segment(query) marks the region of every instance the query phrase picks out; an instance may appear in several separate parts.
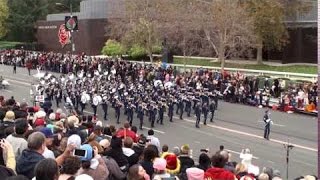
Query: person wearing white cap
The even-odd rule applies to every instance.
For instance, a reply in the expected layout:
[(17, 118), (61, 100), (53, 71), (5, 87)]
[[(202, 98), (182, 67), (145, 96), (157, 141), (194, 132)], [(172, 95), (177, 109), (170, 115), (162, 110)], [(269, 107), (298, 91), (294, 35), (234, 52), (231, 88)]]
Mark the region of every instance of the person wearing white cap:
[(76, 175), (75, 180), (94, 180), (92, 177), (86, 174), (82, 174), (77, 176)]

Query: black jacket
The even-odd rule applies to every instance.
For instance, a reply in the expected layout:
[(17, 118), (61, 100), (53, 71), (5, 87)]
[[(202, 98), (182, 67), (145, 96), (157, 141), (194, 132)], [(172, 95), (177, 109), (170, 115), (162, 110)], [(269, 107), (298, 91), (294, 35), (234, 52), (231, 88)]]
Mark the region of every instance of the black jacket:
[(194, 160), (188, 156), (186, 155), (180, 155), (179, 158), (181, 164), (181, 168), (180, 172), (183, 173), (185, 173), (187, 168), (193, 167), (194, 165)]

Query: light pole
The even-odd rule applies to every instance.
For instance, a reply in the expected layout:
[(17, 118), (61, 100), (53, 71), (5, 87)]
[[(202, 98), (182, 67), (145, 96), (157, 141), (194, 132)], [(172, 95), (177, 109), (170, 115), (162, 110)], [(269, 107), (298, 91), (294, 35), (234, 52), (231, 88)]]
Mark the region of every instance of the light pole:
[[(55, 2), (56, 6), (61, 6), (67, 8), (65, 9), (69, 9), (71, 19), (72, 17), (73, 12), (72, 9), (72, 5), (71, 0), (68, 2), (70, 2), (69, 7), (64, 4), (60, 3), (56, 3)], [(75, 45), (73, 41), (73, 35), (72, 37), (73, 30), (70, 30), (70, 36), (71, 50), (71, 57), (72, 55), (75, 50)]]
[(293, 149), (294, 146), (289, 143), (289, 138), (287, 144), (283, 144), (285, 149), (286, 149), (286, 179), (288, 180), (289, 172), (289, 152), (292, 148)]

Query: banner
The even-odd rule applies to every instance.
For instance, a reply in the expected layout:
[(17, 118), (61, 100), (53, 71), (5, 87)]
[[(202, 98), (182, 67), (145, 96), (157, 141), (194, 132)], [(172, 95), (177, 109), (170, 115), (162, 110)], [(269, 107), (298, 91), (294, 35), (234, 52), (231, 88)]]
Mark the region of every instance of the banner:
[(59, 29), (58, 34), (59, 41), (62, 47), (62, 49), (65, 45), (70, 43), (71, 41), (70, 42), (71, 35), (70, 31), (67, 31), (65, 27), (65, 24), (61, 24)]

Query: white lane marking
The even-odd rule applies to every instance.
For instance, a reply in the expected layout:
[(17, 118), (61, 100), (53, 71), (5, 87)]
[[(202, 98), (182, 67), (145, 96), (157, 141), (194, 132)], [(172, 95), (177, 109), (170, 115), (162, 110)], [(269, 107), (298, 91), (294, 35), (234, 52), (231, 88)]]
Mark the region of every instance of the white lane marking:
[[(4, 91), (11, 93), (13, 93), (13, 91), (5, 89), (1, 89)], [(0, 91), (1, 91), (1, 90), (0, 89)]]
[(85, 113), (93, 115), (95, 113), (91, 112), (85, 110), (82, 112), (86, 112)]
[(31, 84), (32, 83), (28, 83), (21, 81), (10, 79), (9, 78), (9, 83), (12, 82), (25, 85), (30, 86)]
[(163, 134), (165, 134), (165, 132), (152, 128), (147, 127), (143, 126), (143, 128), (150, 130), (151, 129), (156, 132)]
[[(272, 126), (276, 126), (283, 127), (286, 125), (284, 125), (273, 123)], [(264, 121), (258, 120), (259, 123), (264, 123)]]
[[(225, 149), (226, 151), (236, 154), (240, 155), (242, 153), (228, 149)], [(260, 159), (258, 157), (254, 156), (251, 157), (254, 159)]]
[[(206, 126), (230, 132), (235, 133), (242, 135), (248, 136), (260, 139), (265, 139), (261, 136), (260, 136), (253, 134), (240, 131), (227, 128), (215, 125), (207, 124)], [(291, 145), (295, 146), (295, 147), (311, 151), (316, 152), (318, 152), (318, 149), (304, 146), (303, 145), (299, 145), (297, 144), (291, 143)], [(273, 142), (281, 144), (287, 144), (287, 142), (279, 140), (273, 139), (270, 138), (269, 142)], [(191, 122), (191, 123), (195, 123), (195, 120), (192, 120), (184, 118), (184, 121)]]

